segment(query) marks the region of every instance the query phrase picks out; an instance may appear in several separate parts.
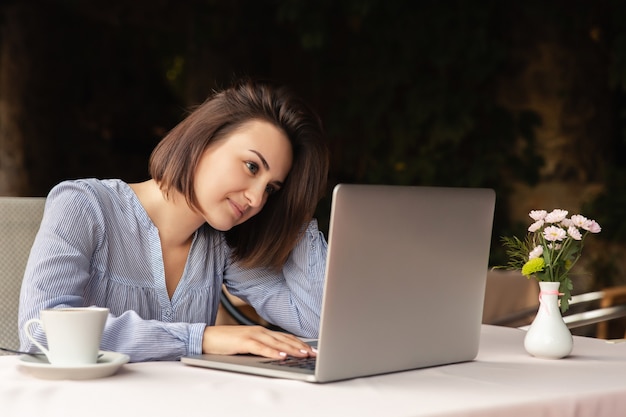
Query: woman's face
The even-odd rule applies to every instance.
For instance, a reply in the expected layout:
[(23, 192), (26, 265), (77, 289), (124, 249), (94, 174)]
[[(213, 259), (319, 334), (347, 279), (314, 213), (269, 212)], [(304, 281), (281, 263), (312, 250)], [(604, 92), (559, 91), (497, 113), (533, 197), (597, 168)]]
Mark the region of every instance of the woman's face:
[(196, 171), (194, 187), (201, 213), (208, 224), (217, 230), (226, 231), (250, 218), (260, 212), (270, 195), (280, 189), (291, 168), (292, 162), (292, 147), (285, 134), (271, 123), (259, 120), (252, 120), (245, 123), (228, 136), (209, 145), (202, 156)]

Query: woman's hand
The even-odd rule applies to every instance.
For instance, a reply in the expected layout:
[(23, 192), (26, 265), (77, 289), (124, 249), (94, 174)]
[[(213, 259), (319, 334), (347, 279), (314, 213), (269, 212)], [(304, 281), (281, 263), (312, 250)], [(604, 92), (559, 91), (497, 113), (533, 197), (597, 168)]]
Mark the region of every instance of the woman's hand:
[(308, 345), (293, 335), (269, 330), (261, 326), (231, 325), (223, 326), (207, 326), (204, 332), (202, 347), (203, 353), (222, 354), (250, 354), (279, 359), (288, 356), (301, 357), (316, 356), (316, 351)]

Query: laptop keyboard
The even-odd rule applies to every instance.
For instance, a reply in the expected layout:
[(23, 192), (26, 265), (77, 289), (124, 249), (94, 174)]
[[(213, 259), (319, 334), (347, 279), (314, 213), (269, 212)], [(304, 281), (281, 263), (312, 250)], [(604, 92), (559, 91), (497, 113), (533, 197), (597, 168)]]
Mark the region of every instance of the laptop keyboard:
[(312, 371), (315, 370), (316, 357), (305, 357), (301, 358), (291, 357), (287, 357), (289, 358), (274, 360), (270, 360), (263, 362), (265, 363), (274, 365), (285, 366), (293, 368), (307, 369)]

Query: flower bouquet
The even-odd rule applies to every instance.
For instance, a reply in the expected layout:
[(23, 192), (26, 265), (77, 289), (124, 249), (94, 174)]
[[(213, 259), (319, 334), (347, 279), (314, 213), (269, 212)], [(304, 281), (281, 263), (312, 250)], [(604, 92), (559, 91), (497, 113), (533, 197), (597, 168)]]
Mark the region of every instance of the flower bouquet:
[(570, 270), (581, 256), (584, 240), (588, 233), (599, 233), (601, 229), (600, 225), (595, 221), (578, 214), (567, 217), (568, 211), (560, 209), (555, 209), (549, 213), (544, 210), (533, 210), (528, 214), (534, 221), (528, 229), (528, 234), (523, 241), (515, 237), (503, 237), (502, 241), (509, 259), (506, 269), (515, 270), (520, 270), (523, 275), (529, 278), (533, 277), (540, 282), (560, 282), (559, 290), (560, 312), (568, 311), (573, 285), (569, 275)]

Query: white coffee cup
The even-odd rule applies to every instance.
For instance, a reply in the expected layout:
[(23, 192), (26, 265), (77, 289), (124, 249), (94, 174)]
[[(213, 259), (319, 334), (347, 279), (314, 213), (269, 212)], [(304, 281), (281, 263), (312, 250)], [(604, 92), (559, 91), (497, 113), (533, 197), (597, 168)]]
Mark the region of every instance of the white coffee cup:
[[(102, 335), (109, 310), (106, 308), (90, 307), (46, 309), (40, 312), (40, 319), (34, 318), (27, 321), (23, 328), (27, 337), (45, 354), (52, 365), (59, 366), (78, 366), (97, 363)], [(48, 347), (47, 349), (30, 334), (30, 326), (35, 323), (39, 323), (46, 335)]]

